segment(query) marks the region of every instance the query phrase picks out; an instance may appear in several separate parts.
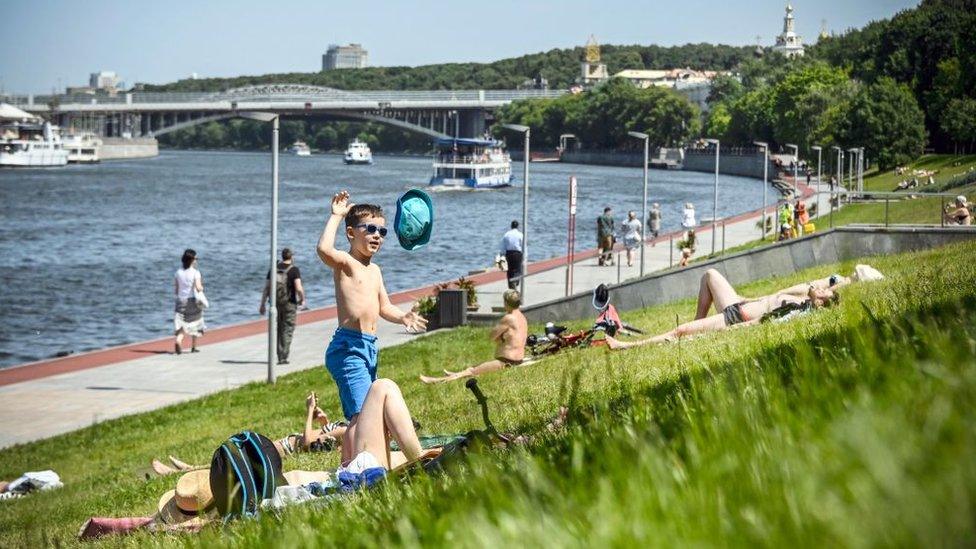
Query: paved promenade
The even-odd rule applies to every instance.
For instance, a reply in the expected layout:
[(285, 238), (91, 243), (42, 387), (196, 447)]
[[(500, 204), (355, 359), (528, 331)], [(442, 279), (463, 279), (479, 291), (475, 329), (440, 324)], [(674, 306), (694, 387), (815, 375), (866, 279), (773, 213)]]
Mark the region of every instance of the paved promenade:
[[(0, 370), (0, 447), (53, 436), (116, 417), (155, 409), (267, 378), (267, 344), (266, 321), (256, 321), (212, 330), (203, 338), (199, 353), (174, 356), (171, 337)], [(278, 375), (323, 365), (325, 348), (337, 324), (334, 306), (301, 313), (292, 346), (290, 364), (275, 367)], [(566, 257), (530, 264), (525, 300), (532, 305), (565, 296)], [(639, 265), (602, 267), (596, 265), (596, 250), (590, 249), (576, 254), (573, 292), (588, 291), (601, 283), (614, 283), (639, 276)], [(731, 248), (760, 238), (758, 225), (759, 210), (724, 220), (724, 247)], [(478, 286), (479, 301), (484, 312), (501, 303), (501, 295), (506, 288), (504, 272), (489, 272), (471, 277)], [(670, 267), (672, 260), (670, 241), (682, 237), (672, 232), (646, 244), (645, 269), (647, 273)], [(403, 343), (419, 336), (407, 333), (402, 327), (381, 322), (378, 335), (381, 348)], [(698, 228), (698, 256), (711, 252), (713, 236), (717, 237), (715, 250), (722, 250), (723, 232), (721, 223), (714, 236), (707, 224)], [(390, 299), (405, 309), (418, 299), (434, 292), (432, 286), (394, 294)], [(587, 245), (594, 240), (589, 220), (578, 220), (580, 244)], [(816, 200), (801, 184), (808, 204)], [(677, 249), (672, 262), (679, 261)]]

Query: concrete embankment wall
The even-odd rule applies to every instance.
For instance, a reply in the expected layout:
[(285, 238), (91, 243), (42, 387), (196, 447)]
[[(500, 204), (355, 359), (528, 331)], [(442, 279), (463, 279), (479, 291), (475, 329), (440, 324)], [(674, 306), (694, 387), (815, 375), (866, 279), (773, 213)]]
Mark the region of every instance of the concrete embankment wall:
[(154, 138), (102, 138), (102, 144), (99, 155), (101, 160), (125, 159), (140, 158), (146, 158), (158, 156), (158, 141)]
[[(927, 249), (976, 238), (976, 227), (940, 228), (936, 227), (843, 227), (797, 239), (782, 242), (700, 263), (693, 263), (690, 267), (650, 275), (611, 287), (611, 302), (620, 310), (634, 310), (695, 297), (699, 291), (700, 278), (707, 269), (714, 268), (723, 273), (734, 286), (775, 276), (781, 276), (815, 266), (864, 257), (879, 256)], [(587, 292), (527, 307), (522, 310), (530, 322), (542, 322), (595, 317), (591, 294)]]
[[(631, 167), (641, 167), (644, 155), (640, 152), (606, 151), (580, 151), (565, 151), (562, 156), (562, 161), (568, 163)], [(720, 155), (719, 170), (721, 174), (742, 176), (763, 179), (763, 161), (764, 155), (753, 152), (741, 153), (723, 150)], [(682, 170), (710, 173), (714, 173), (714, 151), (685, 149)], [(768, 179), (774, 179), (776, 172), (775, 166), (770, 162), (768, 168)]]

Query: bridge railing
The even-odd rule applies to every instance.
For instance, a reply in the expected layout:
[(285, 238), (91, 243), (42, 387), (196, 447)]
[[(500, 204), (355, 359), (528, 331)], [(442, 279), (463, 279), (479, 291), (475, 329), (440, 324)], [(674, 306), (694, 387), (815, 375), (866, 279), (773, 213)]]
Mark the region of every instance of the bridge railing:
[(509, 101), (532, 98), (554, 98), (565, 94), (566, 90), (355, 90), (351, 91), (321, 88), (300, 92), (288, 91), (232, 90), (224, 92), (139, 92), (104, 95), (75, 94), (71, 95), (17, 95), (9, 96), (3, 100), (17, 106), (32, 106), (45, 107), (53, 102), (63, 105), (72, 104), (158, 104), (201, 103), (230, 101), (240, 103), (256, 101), (314, 101), (318, 100), (344, 102), (396, 102)]

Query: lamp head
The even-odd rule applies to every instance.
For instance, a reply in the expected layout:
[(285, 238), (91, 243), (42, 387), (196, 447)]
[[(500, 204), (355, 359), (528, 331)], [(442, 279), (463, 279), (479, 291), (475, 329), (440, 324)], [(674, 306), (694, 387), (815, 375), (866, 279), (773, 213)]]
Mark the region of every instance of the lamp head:
[(720, 142), (718, 139), (710, 138), (706, 138), (703, 140), (707, 143), (712, 144), (718, 146)]
[(822, 149), (822, 147), (818, 145), (814, 145), (809, 148), (812, 150), (817, 151), (821, 151)]
[(645, 140), (649, 138), (649, 134), (633, 131), (628, 131), (628, 135), (635, 138), (640, 139), (645, 139)]
[(508, 129), (522, 133), (527, 133), (530, 129), (528, 126), (516, 124), (502, 124), (502, 127)]

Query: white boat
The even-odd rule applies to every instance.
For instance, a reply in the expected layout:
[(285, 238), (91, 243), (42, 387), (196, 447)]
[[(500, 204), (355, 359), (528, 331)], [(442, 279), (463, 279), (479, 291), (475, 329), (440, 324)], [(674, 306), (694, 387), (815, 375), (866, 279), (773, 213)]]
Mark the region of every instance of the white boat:
[(68, 159), (68, 154), (61, 140), (59, 128), (47, 122), (7, 122), (0, 125), (0, 167), (55, 167), (66, 166)]
[(100, 161), (100, 149), (103, 142), (94, 133), (88, 132), (77, 134), (71, 134), (64, 137), (63, 144), (68, 153), (68, 163), (96, 163)]
[(297, 141), (290, 147), (289, 147), (288, 151), (297, 156), (311, 156), (311, 149), (305, 142), (301, 141)]
[(511, 160), (501, 142), (491, 139), (440, 138), (436, 143), (437, 153), (433, 165), (433, 174), (430, 181), (430, 186), (463, 187), (478, 189), (506, 187), (512, 183)]
[(344, 162), (347, 164), (371, 164), (373, 163), (371, 151), (366, 143), (355, 138), (348, 146), (344, 155)]

